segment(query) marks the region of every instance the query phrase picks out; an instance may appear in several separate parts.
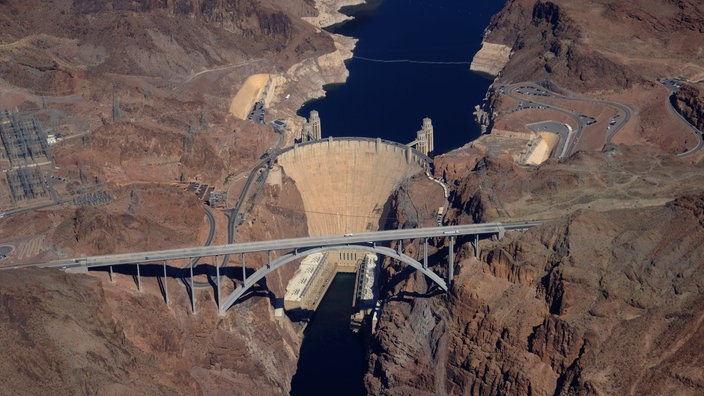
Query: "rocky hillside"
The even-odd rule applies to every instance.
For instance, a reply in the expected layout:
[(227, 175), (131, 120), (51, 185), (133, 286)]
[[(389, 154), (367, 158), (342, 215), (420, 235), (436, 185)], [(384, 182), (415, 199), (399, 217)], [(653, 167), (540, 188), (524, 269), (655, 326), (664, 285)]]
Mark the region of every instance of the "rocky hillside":
[[(287, 282), (297, 268), (287, 266), (268, 277), (254, 293), (258, 298), (245, 298), (222, 317), (218, 315), (212, 286), (195, 290), (196, 314), (191, 314), (189, 297), (181, 278), (183, 262), (170, 261), (165, 287), (161, 265), (141, 265), (142, 292), (137, 291), (134, 267), (114, 267), (114, 283), (108, 281), (107, 268), (85, 275), (45, 269), (0, 270), (0, 343), (5, 346), (5, 357), (0, 364), (0, 383), (4, 389), (39, 395), (49, 389), (59, 394), (82, 392), (92, 394), (223, 394), (235, 389), (244, 394), (288, 394), (297, 363), (301, 337), (299, 331), (287, 318), (275, 319), (270, 298), (282, 296)], [(78, 208), (68, 220), (61, 222), (61, 212), (48, 216), (36, 213), (34, 218), (25, 217), (28, 225), (41, 224), (50, 231), (35, 228), (34, 233), (52, 232), (52, 245), (88, 254), (110, 251), (154, 249), (174, 244), (193, 245), (188, 228), (177, 232), (165, 226), (182, 223), (196, 229), (203, 221), (202, 211), (193, 196), (163, 186), (155, 189), (133, 187), (116, 198), (117, 213), (91, 208)], [(282, 238), (307, 235), (301, 197), (288, 178), (280, 184), (267, 186), (257, 193), (258, 205), (253, 208), (246, 224), (239, 227), (237, 237), (240, 241)], [(241, 279), (240, 267), (223, 269), (223, 296)], [(196, 270), (197, 280), (207, 284), (207, 278), (199, 272), (213, 272), (213, 258), (203, 258)], [(267, 255), (247, 255), (248, 268), (260, 268)], [(177, 204), (165, 211), (160, 202), (175, 200)], [(169, 292), (169, 306), (165, 304), (164, 292)], [(12, 231), (3, 227), (1, 236)], [(239, 264), (239, 256), (232, 259)]]
[[(48, 258), (134, 249), (146, 240), (145, 245), (168, 247), (191, 245), (193, 240), (202, 240), (202, 205), (175, 184), (181, 181), (199, 181), (227, 192), (233, 179), (248, 171), (268, 148), (285, 143), (286, 137), (275, 134), (270, 126), (234, 119), (229, 113), (230, 102), (245, 79), (253, 73), (295, 74), (286, 90), (297, 91), (299, 82), (319, 90), (331, 75), (319, 76), (320, 68), (300, 67), (337, 50), (333, 38), (300, 18), (317, 15), (312, 0), (279, 1), (259, 0), (213, 1), (103, 1), (61, 0), (52, 2), (7, 0), (0, 2), (0, 110), (18, 111), (41, 122), (48, 133), (63, 135), (63, 141), (51, 147), (56, 167), (51, 167), (51, 175), (69, 187), (58, 186), (60, 199), (71, 202), (76, 194), (102, 191), (114, 198), (102, 205), (80, 209), (63, 207), (52, 212), (52, 223), (60, 232), (49, 230), (41, 224), (33, 224), (26, 229), (43, 229), (43, 240), (59, 242), (44, 248)], [(146, 204), (182, 209), (183, 217), (169, 215), (154, 222), (148, 210), (125, 214), (125, 193), (131, 189), (139, 190)], [(6, 228), (9, 235), (19, 238), (38, 236), (24, 233), (18, 225), (36, 217), (29, 213)], [(306, 91), (295, 96), (301, 102), (313, 94)], [(99, 233), (90, 230), (103, 225), (108, 228)], [(141, 229), (136, 239), (127, 235)], [(239, 193), (233, 187), (232, 198)]]
[[(638, 83), (655, 80), (664, 75), (697, 75), (702, 69), (692, 66), (701, 64), (702, 55), (682, 43), (701, 41), (704, 37), (701, 22), (704, 10), (699, 2), (692, 0), (673, 2), (654, 0), (639, 0), (634, 2), (602, 1), (592, 2), (509, 0), (499, 14), (494, 16), (488, 28), (487, 41), (505, 44), (512, 48), (514, 53), (502, 73), (501, 80), (507, 82), (551, 80), (563, 87), (579, 92), (609, 91), (627, 89)], [(644, 61), (643, 56), (650, 57), (649, 61)]]
[(288, 394), (290, 378), (295, 371), (298, 340), (287, 323), (272, 321), (266, 300), (234, 312), (225, 317), (218, 317), (211, 297), (197, 292), (199, 303), (197, 315), (189, 314), (189, 303), (181, 285), (175, 279), (169, 282), (171, 305), (167, 308), (154, 283), (145, 281), (145, 292), (138, 293), (128, 277), (118, 277), (117, 284), (111, 284), (92, 275), (67, 274), (56, 270), (20, 270), (0, 272), (0, 293), (3, 303), (0, 309), (0, 342), (4, 347), (4, 358), (0, 364), (0, 383), (7, 393), (40, 394), (50, 389), (57, 394), (217, 394), (228, 388), (251, 394)]
[(704, 97), (699, 87), (695, 85), (686, 84), (675, 94), (671, 98), (671, 102), (677, 111), (699, 130), (704, 130)]
[(468, 242), (459, 248), (460, 266), (453, 292), (448, 296), (434, 296), (426, 279), (416, 274), (386, 304), (374, 342), (366, 383), (371, 394), (603, 394), (698, 394), (704, 391), (700, 338), (704, 335), (701, 287), (704, 281), (703, 250), (698, 242), (704, 237), (704, 195), (694, 195), (675, 200), (662, 207), (602, 212), (580, 211), (527, 232), (510, 234), (499, 242), (483, 241), (481, 261), (474, 259)]
[(5, 47), (3, 55), (7, 57), (2, 70), (3, 78), (14, 85), (42, 92), (68, 89), (87, 73), (96, 76), (108, 73), (143, 75), (166, 78), (205, 68), (245, 61), (255, 58), (265, 58), (277, 61), (285, 68), (308, 57), (332, 51), (333, 45), (329, 36), (315, 33), (312, 27), (301, 20), (299, 16), (312, 14), (314, 10), (308, 2), (302, 0), (283, 5), (255, 0), (219, 1), (208, 0), (167, 2), (149, 1), (80, 1), (62, 0), (49, 4), (42, 1), (8, 1), (1, 3), (0, 24), (3, 32), (0, 38), (3, 43), (13, 45)]

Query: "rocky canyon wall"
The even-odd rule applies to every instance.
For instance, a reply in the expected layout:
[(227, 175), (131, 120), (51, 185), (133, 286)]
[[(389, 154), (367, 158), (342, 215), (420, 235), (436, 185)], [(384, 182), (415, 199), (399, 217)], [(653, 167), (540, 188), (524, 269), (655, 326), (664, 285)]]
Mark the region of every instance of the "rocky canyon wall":
[(704, 273), (701, 264), (704, 251), (696, 241), (704, 237), (701, 212), (704, 195), (682, 197), (662, 207), (637, 210), (620, 210), (601, 213), (583, 211), (523, 233), (510, 233), (501, 241), (482, 241), (482, 260), (473, 259), (471, 246), (461, 241), (458, 249), (459, 271), (453, 291), (448, 295), (433, 295), (428, 281), (417, 273), (401, 283), (385, 306), (373, 344), (366, 384), (371, 394), (566, 394), (697, 394), (703, 390), (699, 339), (704, 331), (700, 289)]
[(700, 130), (704, 130), (704, 99), (700, 86), (686, 84), (675, 94), (670, 99), (675, 109), (690, 123)]

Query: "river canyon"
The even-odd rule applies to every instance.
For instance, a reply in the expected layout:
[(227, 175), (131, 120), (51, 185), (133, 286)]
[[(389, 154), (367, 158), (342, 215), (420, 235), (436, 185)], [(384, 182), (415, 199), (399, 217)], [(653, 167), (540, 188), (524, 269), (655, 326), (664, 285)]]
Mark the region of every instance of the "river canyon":
[[(473, 8), (461, 2), (377, 1), (344, 10), (353, 20), (336, 10), (356, 2), (334, 0), (146, 2), (61, 0), (54, 2), (0, 1), (0, 103), (3, 145), (0, 220), (0, 340), (6, 353), (0, 364), (0, 383), (13, 393), (104, 394), (317, 394), (339, 386), (351, 394), (700, 394), (704, 388), (701, 353), (704, 178), (701, 171), (701, 84), (704, 74), (702, 49), (682, 43), (703, 43), (704, 8), (697, 1), (496, 1)], [(158, 262), (142, 266), (140, 275), (129, 265), (77, 274), (30, 266), (56, 259), (227, 243), (437, 225), (440, 206), (442, 225), (539, 220), (546, 222), (530, 230), (479, 239), (479, 252), (468, 238), (455, 239), (453, 288), (440, 294), (425, 275), (389, 258), (380, 262), (379, 299), (384, 304), (372, 333), (323, 350), (354, 374), (340, 381), (313, 366), (299, 368), (317, 346), (304, 344), (316, 331), (316, 317), (307, 329), (277, 311), (295, 266), (277, 269), (222, 316), (218, 313), (212, 272), (224, 257), (203, 257), (195, 268), (200, 287), (188, 289), (188, 261), (170, 263), (165, 277)], [(335, 150), (342, 135), (381, 137), (408, 144), (426, 116), (432, 117), (437, 143), (432, 169), (403, 173), (414, 157), (400, 157), (393, 167), (373, 162), (374, 140), (357, 157)], [(267, 163), (276, 152), (295, 144), (310, 109), (320, 110), (323, 133), (318, 152), (302, 144), (295, 152), (326, 159), (314, 166), (299, 166), (293, 150)], [(333, 204), (353, 201), (357, 184), (374, 179), (368, 168), (399, 176), (383, 178), (384, 194), (344, 216), (366, 220), (328, 223), (325, 216), (342, 216)], [(266, 254), (227, 257), (224, 287), (229, 292), (241, 281), (239, 266), (250, 272), (267, 264)], [(428, 248), (431, 270), (445, 277), (449, 237), (431, 238)], [(319, 180), (331, 185), (330, 208), (311, 199), (310, 173), (326, 173)], [(326, 325), (326, 301), (318, 308), (323, 329), (343, 334), (348, 312)], [(410, 240), (389, 246), (417, 259), (423, 257), (422, 241)], [(247, 118), (252, 97), (263, 102), (262, 122)], [(336, 280), (329, 299), (343, 302), (345, 297)], [(433, 35), (411, 27), (427, 21)], [(534, 164), (525, 160), (539, 150), (545, 151)], [(287, 127), (275, 131), (273, 120), (281, 120)], [(323, 388), (311, 387), (319, 374)]]

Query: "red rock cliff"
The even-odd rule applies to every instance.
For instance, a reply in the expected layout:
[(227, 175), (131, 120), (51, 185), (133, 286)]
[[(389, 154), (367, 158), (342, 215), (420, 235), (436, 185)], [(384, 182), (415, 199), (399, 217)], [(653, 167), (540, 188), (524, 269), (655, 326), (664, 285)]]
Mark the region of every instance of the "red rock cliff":
[(460, 266), (454, 289), (449, 295), (428, 295), (429, 281), (417, 273), (401, 284), (385, 307), (374, 339), (366, 385), (371, 394), (661, 394), (665, 393), (696, 394), (704, 391), (701, 337), (704, 333), (701, 286), (704, 281), (704, 249), (699, 242), (704, 236), (702, 212), (704, 194), (677, 199), (664, 207), (636, 210), (619, 210), (602, 213), (582, 212), (523, 233), (508, 234), (502, 241), (483, 243), (482, 261), (471, 258), (471, 247), (459, 245)]

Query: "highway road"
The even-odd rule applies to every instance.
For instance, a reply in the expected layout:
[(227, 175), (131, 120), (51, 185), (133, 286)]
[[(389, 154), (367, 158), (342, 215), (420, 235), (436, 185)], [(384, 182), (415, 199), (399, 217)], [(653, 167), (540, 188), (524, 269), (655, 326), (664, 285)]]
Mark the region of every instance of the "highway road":
[(113, 265), (158, 262), (199, 257), (269, 251), (298, 249), (327, 246), (338, 246), (342, 247), (355, 244), (368, 244), (387, 241), (437, 237), (444, 237), (479, 234), (495, 234), (507, 231), (524, 230), (541, 224), (546, 221), (521, 221), (521, 222), (476, 224), (381, 231), (339, 235), (296, 238), (266, 241), (246, 242), (212, 246), (205, 246), (165, 250), (73, 258), (42, 263), (5, 267), (1, 269), (33, 267), (69, 269), (100, 267)]
[[(205, 241), (204, 246), (210, 246), (214, 237), (215, 231), (215, 219), (211, 211), (208, 207), (204, 207), (204, 211), (208, 219), (209, 225), (209, 234)], [(194, 268), (198, 265), (202, 257), (195, 257), (190, 259), (188, 263), (183, 267), (184, 269), (193, 267)], [(204, 282), (193, 282), (192, 287), (208, 287), (210, 283)], [(188, 282), (185, 277), (181, 279), (184, 284), (189, 285), (189, 280)]]
[[(586, 120), (582, 116), (562, 107), (556, 106), (536, 100), (533, 98), (547, 97), (564, 100), (580, 101), (612, 106), (617, 109), (617, 113), (611, 120), (606, 132), (605, 144), (610, 143), (616, 134), (623, 128), (630, 119), (632, 115), (631, 109), (627, 106), (621, 103), (596, 99), (574, 95), (570, 96), (559, 95), (540, 86), (530, 83), (523, 83), (519, 84), (514, 84), (500, 88), (500, 92), (519, 102), (519, 106), (512, 111), (518, 111), (528, 109), (547, 109), (557, 111), (567, 115), (576, 122), (577, 128), (565, 138), (564, 134), (560, 134), (561, 141), (560, 144), (561, 150), (555, 150), (559, 159), (572, 154), (577, 144), (580, 140), (584, 129), (587, 125)], [(515, 94), (535, 97), (528, 100)]]
[[(667, 84), (663, 82), (663, 84), (670, 90), (671, 94), (666, 100), (666, 106), (670, 112), (688, 126), (688, 127), (695, 136), (697, 140), (697, 145), (687, 151), (683, 153), (678, 154), (679, 157), (687, 157), (692, 155), (704, 148), (704, 139), (702, 136), (704, 132), (700, 131), (696, 126), (691, 124), (687, 119), (674, 108), (670, 99), (675, 93), (678, 88), (674, 88), (671, 84)], [(670, 81), (669, 79), (664, 81)]]

